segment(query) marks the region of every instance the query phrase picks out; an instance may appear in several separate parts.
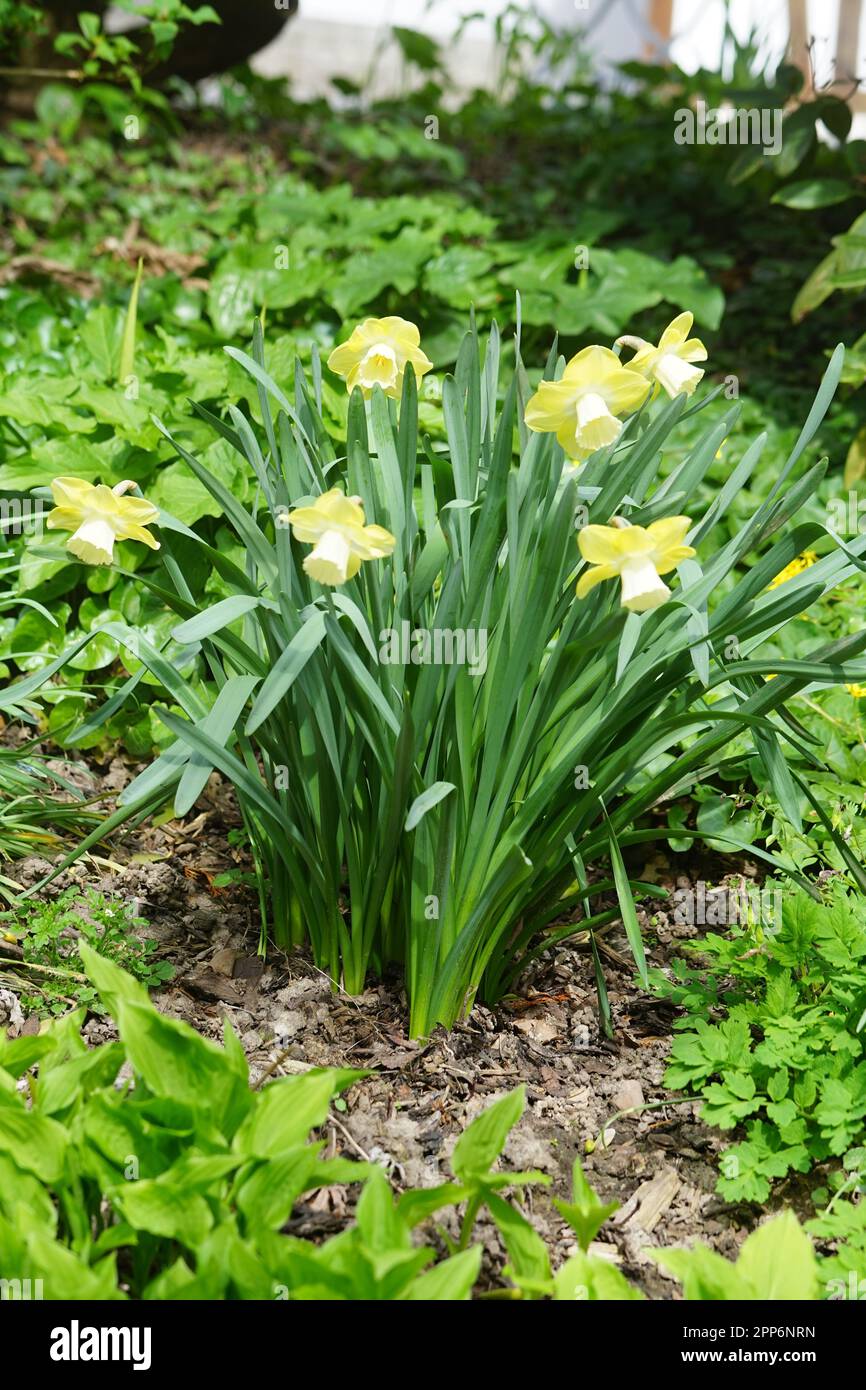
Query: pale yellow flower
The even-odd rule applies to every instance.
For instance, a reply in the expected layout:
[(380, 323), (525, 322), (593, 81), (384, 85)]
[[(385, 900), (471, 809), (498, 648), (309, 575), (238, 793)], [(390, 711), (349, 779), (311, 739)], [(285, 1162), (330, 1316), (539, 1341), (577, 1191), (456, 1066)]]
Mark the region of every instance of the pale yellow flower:
[(597, 450), (616, 441), (624, 428), (619, 417), (637, 410), (647, 397), (650, 385), (640, 374), (622, 366), (615, 352), (599, 346), (591, 346), (584, 349), (569, 361), (559, 382), (543, 381), (526, 406), (525, 423), (534, 432), (554, 432), (570, 459), (581, 462)]
[(577, 534), (581, 556), (592, 566), (580, 577), (577, 587), (577, 597), (582, 600), (597, 584), (618, 576), (621, 581), (621, 605), (631, 611), (642, 612), (662, 605), (670, 595), (670, 589), (659, 577), (673, 570), (683, 561), (697, 552), (683, 541), (691, 523), (688, 517), (677, 516), (652, 522), (649, 527), (588, 525)]
[(73, 531), (66, 548), (77, 558), (88, 565), (110, 565), (113, 560), (115, 540), (136, 540), (157, 551), (159, 544), (145, 528), (158, 518), (159, 509), (144, 499), (123, 495), (137, 484), (128, 480), (118, 483), (113, 489), (104, 484), (96, 485), (76, 478), (62, 477), (52, 481), (51, 490), (56, 506), (47, 516), (47, 528)]
[(817, 562), (818, 556), (815, 551), (807, 550), (791, 562), (768, 584), (768, 590), (772, 590), (803, 572)]
[(328, 368), (345, 379), (350, 393), (357, 385), (368, 398), (377, 384), (389, 396), (400, 399), (406, 365), (410, 362), (418, 380), (434, 366), (420, 348), (420, 333), (416, 325), (397, 316), (390, 316), (381, 319), (369, 318), (356, 327), (348, 340), (333, 350), (328, 360)]
[(304, 571), (318, 583), (331, 586), (342, 585), (357, 574), (363, 561), (387, 556), (392, 553), (396, 543), (394, 536), (381, 526), (366, 524), (360, 498), (347, 498), (337, 487), (319, 496), (311, 506), (295, 509), (286, 517), (296, 539), (314, 546), (303, 562)]
[(617, 342), (637, 348), (635, 355), (628, 364), (629, 368), (642, 374), (665, 390), (670, 398), (682, 393), (690, 396), (704, 375), (704, 370), (693, 366), (694, 362), (707, 360), (707, 351), (700, 339), (687, 337), (693, 325), (692, 312), (683, 312), (674, 319), (663, 332), (657, 346), (638, 338), (625, 336)]

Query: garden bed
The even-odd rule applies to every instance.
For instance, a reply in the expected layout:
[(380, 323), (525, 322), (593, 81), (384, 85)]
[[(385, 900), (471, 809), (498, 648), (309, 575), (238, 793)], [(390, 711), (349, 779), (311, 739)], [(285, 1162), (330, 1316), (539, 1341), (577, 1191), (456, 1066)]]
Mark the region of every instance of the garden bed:
[[(497, 95), (452, 91), (437, 43), (397, 26), (407, 88), (398, 100), (375, 101), (373, 76), (310, 102), (240, 69), (201, 92), (158, 89), (176, 40), (212, 52), (214, 12), (173, 1), (131, 42), (86, 12), (49, 47), (67, 65), (39, 88), (29, 118), (0, 121), (0, 297), (6, 318), (0, 416), (0, 992), (0, 1286), (37, 1277), (51, 1300), (773, 1300), (861, 1299), (866, 1283), (866, 842), (863, 585), (866, 562), (862, 215), (851, 223), (864, 166), (845, 100), (811, 88), (791, 60), (760, 72), (751, 46), (734, 44), (719, 73), (629, 63), (613, 83), (594, 74), (579, 41), (510, 5), (497, 30)], [(774, 119), (773, 145), (747, 152), (677, 136), (683, 114), (747, 100)], [(26, 69), (32, 0), (14, 0), (0, 25)]]
[[(721, 1135), (696, 1119), (700, 1100), (659, 1104), (671, 1095), (662, 1084), (674, 1010), (636, 985), (625, 934), (617, 927), (603, 941), (604, 964), (616, 1038), (607, 1040), (600, 1029), (592, 957), (578, 945), (561, 944), (520, 982), (519, 993), (494, 1011), (477, 1005), (470, 1019), (419, 1044), (408, 1039), (406, 997), (397, 979), (385, 979), (355, 997), (336, 991), (303, 951), (259, 957), (256, 897), (240, 883), (220, 882), (247, 869), (240, 851), (227, 849), (227, 834), (238, 825), (231, 793), (216, 777), (188, 820), (125, 833), (57, 877), (39, 896), (48, 899), (75, 885), (129, 905), (176, 974), (153, 998), (159, 1010), (219, 1042), (226, 1018), (243, 1044), (254, 1083), (320, 1066), (370, 1068), (371, 1075), (354, 1086), (327, 1125), (327, 1154), (374, 1161), (384, 1166), (395, 1189), (432, 1186), (446, 1179), (445, 1161), (467, 1124), (493, 1100), (523, 1083), (529, 1103), (506, 1148), (505, 1163), (518, 1170), (537, 1169), (551, 1177), (553, 1194), (567, 1198), (575, 1156), (602, 1199), (623, 1204), (592, 1249), (610, 1259), (651, 1299), (679, 1297), (678, 1285), (645, 1256), (645, 1249), (701, 1241), (731, 1259), (754, 1222), (750, 1208), (727, 1204), (714, 1193)], [(307, 1238), (326, 1237), (345, 1227), (352, 1214), (353, 1192), (341, 1186), (323, 1189), (298, 1206), (288, 1229)], [(641, 911), (650, 966), (665, 967), (695, 929), (654, 906), (652, 928)], [(533, 1204), (528, 1190), (529, 1210), (556, 1263), (571, 1252), (574, 1237), (547, 1200)], [(643, 871), (669, 890), (690, 882), (680, 866), (656, 852)], [(505, 1259), (494, 1224), (481, 1218), (488, 1285)], [(48, 861), (33, 856), (11, 866), (14, 879), (28, 887), (49, 872)], [(117, 759), (93, 778), (93, 786), (116, 792), (128, 778), (128, 769)], [(13, 1036), (38, 1031), (38, 1015), (21, 1016), (0, 989)], [(94, 1045), (117, 1035), (111, 1020), (92, 1014), (83, 1034)], [(647, 1103), (658, 1107), (623, 1116), (617, 1113)], [(694, 860), (695, 880), (710, 871)], [(84, 783), (82, 770), (61, 765)]]

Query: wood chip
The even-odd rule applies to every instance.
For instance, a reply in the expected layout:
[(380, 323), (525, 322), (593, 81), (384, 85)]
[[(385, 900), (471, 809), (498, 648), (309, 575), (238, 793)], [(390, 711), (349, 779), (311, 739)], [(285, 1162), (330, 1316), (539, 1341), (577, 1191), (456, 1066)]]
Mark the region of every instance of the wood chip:
[(678, 1193), (682, 1182), (673, 1168), (666, 1168), (654, 1177), (639, 1186), (625, 1205), (611, 1217), (612, 1224), (649, 1233), (653, 1230)]

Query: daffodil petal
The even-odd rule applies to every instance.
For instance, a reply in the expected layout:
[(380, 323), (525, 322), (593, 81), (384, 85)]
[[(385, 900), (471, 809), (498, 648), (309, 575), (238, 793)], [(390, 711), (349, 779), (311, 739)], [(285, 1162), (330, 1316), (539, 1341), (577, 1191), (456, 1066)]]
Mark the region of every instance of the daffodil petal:
[(694, 321), (694, 315), (689, 311), (684, 311), (674, 318), (661, 335), (658, 345), (660, 349), (678, 348), (685, 343)]
[(693, 547), (685, 546), (673, 547), (662, 554), (657, 560), (656, 566), (658, 574), (665, 574), (676, 568), (685, 560), (691, 558), (697, 553)]
[(651, 523), (646, 530), (656, 548), (660, 550), (673, 546), (682, 546), (691, 524), (691, 519), (686, 516), (679, 515), (671, 517), (662, 518)]
[(692, 338), (683, 343), (677, 350), (677, 355), (683, 360), (689, 362), (703, 361), (707, 360), (708, 355), (706, 347), (700, 339)]
[(543, 381), (527, 404), (524, 417), (527, 427), (536, 432), (555, 432), (562, 428), (564, 417), (569, 416), (572, 433), (574, 429), (573, 411), (576, 392), (572, 385), (564, 381), (555, 382)]
[(155, 551), (160, 549), (160, 544), (150, 532), (142, 526), (136, 525), (126, 525), (122, 532), (117, 533), (118, 540), (130, 540), (139, 542), (144, 544)]
[(60, 477), (53, 480), (51, 485), (52, 496), (59, 507), (67, 507), (75, 509), (82, 509), (86, 504), (94, 490), (91, 483), (72, 477)]
[(81, 512), (70, 507), (63, 506), (52, 509), (46, 517), (46, 525), (48, 529), (57, 529), (75, 531), (81, 522)]
[(576, 586), (576, 595), (578, 599), (582, 599), (599, 584), (608, 579), (616, 577), (618, 572), (615, 565), (602, 565), (593, 565), (581, 575)]
[(618, 356), (610, 349), (597, 345), (590, 345), (579, 352), (568, 361), (564, 370), (562, 380), (584, 384), (603, 376), (613, 370), (619, 370), (622, 365)]
[(618, 531), (616, 528), (595, 524), (584, 526), (578, 533), (578, 545), (582, 558), (592, 564), (615, 565), (620, 555), (620, 550), (617, 544)]

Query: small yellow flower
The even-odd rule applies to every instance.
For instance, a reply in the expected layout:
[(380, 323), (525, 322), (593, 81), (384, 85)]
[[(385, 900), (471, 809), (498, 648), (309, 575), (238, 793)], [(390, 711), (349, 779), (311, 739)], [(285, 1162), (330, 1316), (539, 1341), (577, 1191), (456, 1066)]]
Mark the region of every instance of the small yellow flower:
[(671, 398), (681, 393), (691, 396), (704, 374), (704, 370), (690, 365), (695, 362), (707, 360), (707, 351), (700, 339), (687, 337), (693, 325), (693, 313), (683, 312), (674, 319), (663, 332), (657, 346), (638, 338), (625, 336), (617, 342), (638, 348), (628, 366), (662, 387)]
[(861, 699), (866, 697), (866, 687), (858, 684), (846, 684), (845, 689), (854, 699)]
[(577, 598), (582, 599), (600, 582), (618, 576), (621, 581), (621, 605), (631, 611), (642, 612), (661, 606), (670, 595), (670, 589), (659, 577), (673, 570), (683, 561), (697, 552), (683, 541), (691, 523), (688, 517), (676, 516), (652, 522), (649, 527), (588, 525), (578, 533), (578, 543), (581, 555), (592, 566), (580, 577), (577, 587)]
[(772, 590), (803, 572), (817, 562), (818, 556), (814, 551), (808, 550), (797, 557), (772, 580), (768, 586), (768, 590)]
[(159, 509), (144, 499), (123, 495), (137, 484), (128, 480), (118, 483), (113, 489), (103, 484), (97, 486), (77, 478), (61, 477), (52, 481), (51, 490), (56, 505), (45, 520), (49, 529), (69, 530), (74, 533), (67, 542), (67, 550), (87, 565), (111, 565), (115, 540), (136, 540), (157, 551), (160, 545), (145, 527), (158, 519)]
[(333, 350), (328, 360), (329, 369), (345, 379), (350, 392), (358, 385), (366, 398), (370, 396), (374, 387), (378, 384), (388, 396), (399, 399), (401, 395), (406, 364), (411, 363), (418, 380), (434, 366), (420, 348), (420, 333), (416, 325), (397, 316), (390, 316), (380, 319), (369, 318), (356, 327), (347, 341)]
[(331, 586), (341, 585), (356, 575), (363, 561), (391, 555), (396, 543), (394, 536), (378, 525), (366, 525), (360, 498), (344, 496), (340, 489), (335, 488), (319, 496), (311, 506), (295, 509), (287, 518), (297, 540), (315, 546), (302, 563), (305, 572), (318, 583)]
[(526, 406), (525, 424), (535, 432), (555, 432), (559, 442), (571, 460), (582, 462), (597, 450), (616, 441), (624, 427), (617, 417), (637, 410), (647, 397), (650, 386), (640, 374), (622, 366), (615, 352), (599, 346), (591, 346), (584, 349), (569, 361), (559, 382), (543, 381)]

